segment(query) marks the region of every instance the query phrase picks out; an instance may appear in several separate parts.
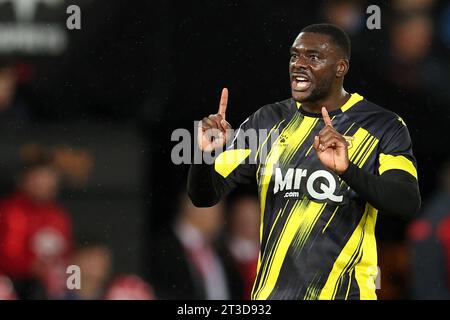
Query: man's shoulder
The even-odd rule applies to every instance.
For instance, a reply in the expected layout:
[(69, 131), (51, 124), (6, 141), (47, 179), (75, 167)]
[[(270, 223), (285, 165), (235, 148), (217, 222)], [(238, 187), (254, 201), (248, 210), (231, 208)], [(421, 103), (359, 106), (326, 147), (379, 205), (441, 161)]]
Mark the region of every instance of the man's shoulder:
[(354, 117), (359, 120), (370, 123), (372, 128), (385, 129), (385, 130), (394, 129), (395, 130), (401, 127), (406, 125), (401, 116), (389, 109), (381, 106), (365, 98), (364, 98), (354, 106), (354, 107), (347, 111), (349, 117)]
[(368, 115), (374, 117), (372, 116), (379, 117), (381, 121), (382, 120), (396, 120), (401, 117), (400, 116), (391, 110), (387, 108), (381, 106), (371, 101), (366, 98), (365, 98), (358, 103), (358, 108), (351, 108), (356, 112), (363, 112), (368, 114)]
[(399, 132), (407, 131), (406, 125), (402, 118), (396, 113), (364, 98), (352, 108), (346, 112), (349, 118), (360, 124), (360, 126), (364, 128), (377, 138), (390, 140), (390, 138)]
[(360, 102), (362, 103), (361, 108), (367, 110), (367, 112), (374, 114), (372, 115), (378, 117), (380, 121), (393, 121), (403, 123), (401, 124), (406, 125), (404, 122), (402, 117), (398, 114), (389, 108), (386, 108), (379, 105), (365, 98)]

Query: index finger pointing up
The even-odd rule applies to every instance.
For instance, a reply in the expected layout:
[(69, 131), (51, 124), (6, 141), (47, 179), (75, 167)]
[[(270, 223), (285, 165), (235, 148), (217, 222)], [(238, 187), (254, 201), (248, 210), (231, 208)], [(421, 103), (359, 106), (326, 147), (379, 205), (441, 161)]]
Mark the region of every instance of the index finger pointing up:
[(224, 120), (228, 101), (228, 90), (227, 88), (223, 88), (219, 105), (219, 109), (218, 114), (220, 114), (221, 115)]
[(332, 127), (333, 127), (330, 117), (325, 107), (322, 107), (322, 114), (324, 122), (326, 126), (328, 125)]

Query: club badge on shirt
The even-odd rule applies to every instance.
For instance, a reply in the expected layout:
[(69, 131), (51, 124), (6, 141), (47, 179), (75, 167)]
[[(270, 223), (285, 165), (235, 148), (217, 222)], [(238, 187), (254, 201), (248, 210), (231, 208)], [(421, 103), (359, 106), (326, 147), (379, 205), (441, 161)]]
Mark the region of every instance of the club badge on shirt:
[(353, 143), (354, 137), (352, 136), (344, 136), (346, 135), (343, 136), (346, 141), (348, 145), (348, 149), (352, 148), (353, 147)]

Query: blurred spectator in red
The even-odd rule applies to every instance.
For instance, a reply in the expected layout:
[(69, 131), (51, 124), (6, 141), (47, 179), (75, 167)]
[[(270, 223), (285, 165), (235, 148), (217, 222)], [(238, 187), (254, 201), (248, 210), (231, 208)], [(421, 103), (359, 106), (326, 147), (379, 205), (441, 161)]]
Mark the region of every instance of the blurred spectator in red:
[(221, 203), (209, 208), (198, 208), (193, 205), (187, 196), (183, 196), (176, 221), (172, 229), (157, 236), (155, 240), (153, 254), (151, 261), (151, 282), (155, 289), (157, 297), (163, 299), (196, 299), (200, 300), (221, 299), (241, 299), (241, 284), (237, 273), (232, 262), (222, 249), (217, 246), (217, 240), (223, 227), (223, 204)]
[(50, 156), (43, 152), (27, 164), (21, 175), (17, 191), (1, 201), (0, 206), (0, 272), (6, 275), (12, 279), (19, 298), (50, 298), (57, 297), (63, 292), (65, 285), (65, 275), (66, 259), (72, 247), (72, 223), (65, 209), (56, 202), (60, 186), (60, 176)]
[(251, 299), (251, 293), (256, 274), (260, 245), (259, 236), (260, 206), (257, 198), (249, 194), (243, 194), (232, 200), (228, 214), (228, 230), (226, 239), (227, 247), (239, 273), (243, 286), (243, 294), (242, 298), (247, 300)]
[(135, 275), (124, 275), (117, 277), (113, 280), (108, 289), (105, 296), (104, 300), (155, 300), (156, 298), (154, 295), (153, 290), (148, 284), (139, 277)]
[(441, 172), (441, 186), (423, 209), (419, 218), (410, 224), (408, 229), (408, 233), (411, 251), (412, 291), (412, 298), (417, 299), (450, 299), (450, 164), (447, 164)]
[(80, 281), (81, 289), (68, 289), (64, 298), (70, 300), (94, 300), (103, 299), (112, 272), (112, 254), (110, 250), (106, 245), (99, 241), (91, 239), (83, 242), (85, 243), (76, 250), (70, 263), (77, 266), (80, 268)]

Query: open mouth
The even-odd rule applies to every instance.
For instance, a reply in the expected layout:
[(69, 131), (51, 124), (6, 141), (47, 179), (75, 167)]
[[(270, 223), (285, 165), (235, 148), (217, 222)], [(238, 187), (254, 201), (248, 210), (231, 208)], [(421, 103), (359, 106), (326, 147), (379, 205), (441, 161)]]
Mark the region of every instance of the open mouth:
[(303, 75), (299, 75), (297, 76), (293, 76), (292, 79), (292, 89), (295, 91), (305, 91), (309, 89), (311, 85), (311, 82), (308, 77), (307, 77)]

